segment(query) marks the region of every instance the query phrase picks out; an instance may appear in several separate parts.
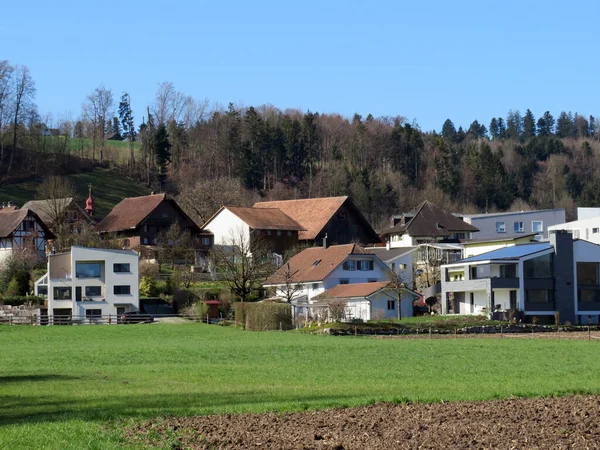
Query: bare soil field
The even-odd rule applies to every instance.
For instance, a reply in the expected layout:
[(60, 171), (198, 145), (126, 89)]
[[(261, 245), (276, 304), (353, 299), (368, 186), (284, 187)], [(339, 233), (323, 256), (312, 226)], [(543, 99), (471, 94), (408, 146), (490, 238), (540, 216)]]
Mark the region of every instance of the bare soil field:
[(378, 404), (368, 407), (337, 409), (295, 413), (244, 414), (155, 419), (128, 428), (127, 433), (133, 440), (149, 444), (164, 445), (168, 443), (172, 448), (187, 449), (400, 449), (600, 449), (600, 396), (570, 396), (558, 398), (497, 400), (484, 402), (466, 402), (423, 404)]

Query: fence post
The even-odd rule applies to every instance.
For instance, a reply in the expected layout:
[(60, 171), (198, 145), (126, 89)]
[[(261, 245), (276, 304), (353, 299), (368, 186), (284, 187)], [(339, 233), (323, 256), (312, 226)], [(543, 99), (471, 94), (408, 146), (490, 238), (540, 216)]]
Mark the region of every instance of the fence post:
[(589, 325), (588, 326), (588, 340), (591, 340), (591, 329)]
[(454, 328), (454, 334), (456, 340), (457, 337), (457, 328)]
[(503, 337), (503, 326), (500, 326), (501, 336), (502, 339)]
[(209, 324), (209, 316), (207, 313), (206, 318), (206, 323)]
[(432, 337), (432, 331), (430, 326), (429, 328), (429, 339), (433, 338)]
[(282, 331), (282, 322), (280, 321), (279, 327), (279, 331)]

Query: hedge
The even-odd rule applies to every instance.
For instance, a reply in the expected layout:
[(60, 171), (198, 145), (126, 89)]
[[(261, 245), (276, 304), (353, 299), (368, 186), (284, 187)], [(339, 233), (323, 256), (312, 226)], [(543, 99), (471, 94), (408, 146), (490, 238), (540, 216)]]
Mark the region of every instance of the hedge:
[(11, 306), (19, 306), (27, 304), (38, 305), (43, 305), (45, 300), (43, 298), (36, 296), (7, 296), (0, 299), (0, 303)]
[(235, 320), (236, 324), (243, 325), (246, 330), (258, 331), (277, 330), (289, 330), (293, 328), (291, 307), (289, 304), (273, 303), (234, 303)]

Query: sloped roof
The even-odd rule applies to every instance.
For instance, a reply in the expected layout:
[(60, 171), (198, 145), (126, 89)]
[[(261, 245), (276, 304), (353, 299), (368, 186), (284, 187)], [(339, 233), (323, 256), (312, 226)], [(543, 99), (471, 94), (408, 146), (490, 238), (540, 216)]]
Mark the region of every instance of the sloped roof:
[(396, 258), (399, 256), (409, 253), (416, 249), (419, 246), (410, 246), (406, 247), (399, 247), (388, 249), (385, 247), (380, 247), (368, 248), (367, 250), (373, 253), (379, 257), (382, 261), (386, 262)]
[(236, 207), (228, 207), (223, 207), (228, 210), (238, 217), (250, 227), (254, 229), (273, 230), (290, 230), (301, 231), (305, 230), (301, 225), (277, 208), (258, 208)]
[(11, 234), (28, 215), (30, 215), (36, 219), (43, 228), (47, 238), (51, 238), (53, 237), (52, 233), (48, 229), (48, 228), (35, 212), (24, 208), (16, 210), (3, 210), (0, 214), (0, 238), (6, 238)]
[(344, 284), (340, 284), (333, 287), (318, 295), (316, 298), (344, 298), (367, 297), (385, 288), (390, 284), (389, 281), (384, 281), (380, 282), (360, 283)]
[[(110, 232), (121, 231), (135, 228), (153, 211), (157, 208), (162, 201), (167, 200), (172, 201), (175, 206), (184, 216), (189, 218), (174, 200), (167, 199), (166, 194), (154, 194), (152, 195), (126, 198), (116, 205), (106, 217), (97, 225), (96, 230), (99, 232)], [(194, 224), (193, 220), (189, 219)]]
[(359, 255), (373, 255), (357, 244), (346, 244), (344, 245), (334, 245), (327, 248), (319, 247), (308, 248), (293, 257), (265, 281), (265, 285), (280, 284), (285, 282), (285, 276), (288, 264), (295, 283), (300, 283), (316, 281), (321, 281), (345, 260), (347, 256), (352, 254)]
[(492, 260), (517, 260), (521, 258), (535, 253), (551, 249), (554, 247), (549, 243), (534, 243), (530, 244), (523, 244), (506, 247), (488, 252), (477, 255), (459, 261), (455, 264), (462, 263), (478, 262)]
[(53, 202), (55, 202), (61, 213), (73, 203), (78, 210), (91, 222), (92, 220), (78, 204), (74, 202), (72, 197), (63, 198), (54, 200), (35, 200), (26, 202), (23, 206), (23, 209), (29, 209), (35, 212), (46, 225), (51, 226), (52, 224), (52, 219), (51, 217), (54, 206)]
[(407, 233), (411, 236), (437, 236), (442, 237), (450, 235), (451, 232), (477, 232), (479, 229), (467, 223), (448, 212), (428, 201), (425, 201), (416, 208), (415, 216), (406, 225), (398, 224), (382, 231), (382, 236), (393, 234), (402, 234)]
[(305, 230), (299, 232), (299, 240), (314, 240), (332, 217), (348, 199), (348, 195), (338, 197), (316, 198), (307, 199), (276, 201), (258, 202), (254, 204), (253, 208), (278, 208), (302, 226)]

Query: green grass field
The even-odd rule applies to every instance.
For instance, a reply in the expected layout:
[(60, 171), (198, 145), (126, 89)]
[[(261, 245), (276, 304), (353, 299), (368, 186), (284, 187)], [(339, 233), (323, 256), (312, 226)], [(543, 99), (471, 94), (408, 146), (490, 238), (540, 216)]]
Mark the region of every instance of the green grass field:
[[(85, 201), (88, 195), (88, 185), (92, 183), (94, 190), (94, 204), (96, 216), (105, 216), (119, 202), (126, 197), (146, 195), (150, 193), (146, 187), (126, 177), (108, 169), (97, 169), (93, 171), (71, 175), (66, 177), (74, 186), (82, 207), (86, 206)], [(41, 179), (0, 186), (0, 202), (12, 201), (21, 207), (25, 202), (39, 198), (37, 192)]]
[(379, 401), (420, 401), (425, 402), (503, 398), (513, 396), (543, 396), (576, 393), (600, 393), (599, 341), (493, 339), (401, 340), (306, 335), (294, 332), (247, 332), (232, 328), (198, 324), (158, 325), (56, 327), (0, 326), (0, 448), (99, 448), (136, 448), (122, 437), (120, 431), (125, 424), (153, 416), (243, 412), (284, 411), (369, 404)]

